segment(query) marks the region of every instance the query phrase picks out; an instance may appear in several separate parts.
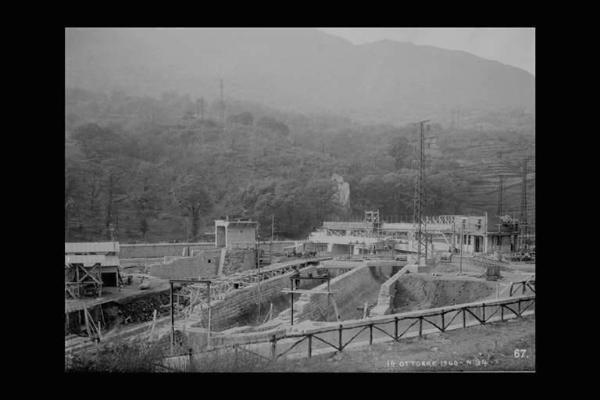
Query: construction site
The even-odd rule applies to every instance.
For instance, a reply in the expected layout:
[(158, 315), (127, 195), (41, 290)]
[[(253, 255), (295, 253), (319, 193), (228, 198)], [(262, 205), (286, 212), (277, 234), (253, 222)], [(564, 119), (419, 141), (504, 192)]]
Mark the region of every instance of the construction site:
[(276, 240), (258, 237), (258, 222), (250, 218), (226, 216), (214, 221), (214, 242), (125, 244), (117, 242), (65, 243), (65, 349), (67, 362), (75, 354), (96, 352), (103, 346), (124, 342), (160, 341), (169, 351), (160, 366), (165, 371), (186, 371), (194, 361), (215, 352), (244, 352), (272, 363), (358, 349), (389, 341), (401, 343), (408, 339), (531, 316), (535, 310), (535, 221), (528, 212), (527, 171), (523, 173), (521, 213), (506, 213), (503, 209), (503, 181), (500, 177), (497, 215), (426, 215), (424, 205), (427, 194), (424, 189), (425, 151), (424, 120), (420, 126), (420, 167), (414, 189), (414, 212), (411, 221), (386, 222), (378, 210), (366, 210), (361, 221), (325, 221), (304, 240)]

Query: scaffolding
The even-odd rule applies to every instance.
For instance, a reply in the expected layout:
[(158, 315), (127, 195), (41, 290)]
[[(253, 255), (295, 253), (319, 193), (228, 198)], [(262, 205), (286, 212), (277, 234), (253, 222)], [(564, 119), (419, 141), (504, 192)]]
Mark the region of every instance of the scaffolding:
[(94, 296), (101, 297), (102, 293), (102, 266), (100, 263), (96, 263), (90, 268), (78, 263), (70, 263), (65, 265), (65, 272), (66, 276), (65, 287), (65, 297), (67, 298), (78, 299), (84, 296)]

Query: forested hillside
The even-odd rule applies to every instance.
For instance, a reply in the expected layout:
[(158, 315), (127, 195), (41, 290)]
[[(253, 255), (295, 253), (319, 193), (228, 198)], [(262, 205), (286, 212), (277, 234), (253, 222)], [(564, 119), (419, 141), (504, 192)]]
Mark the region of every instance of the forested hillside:
[[(210, 98), (192, 98), (172, 92), (156, 97), (135, 97), (123, 92), (100, 93), (69, 87), (66, 94), (65, 209), (65, 236), (68, 241), (109, 239), (111, 235), (121, 242), (150, 241), (199, 240), (204, 232), (213, 232), (213, 219), (228, 215), (242, 215), (259, 220), (263, 237), (269, 236), (271, 218), (274, 214), (277, 236), (281, 238), (303, 238), (326, 218), (349, 218), (360, 215), (367, 209), (379, 209), (387, 219), (411, 219), (416, 169), (414, 147), (417, 129), (413, 126), (363, 125), (338, 116), (285, 112), (254, 103), (226, 99), (226, 125), (222, 124), (220, 103)], [(508, 184), (519, 177), (522, 158), (533, 155), (533, 117), (520, 111), (476, 115), (465, 130), (460, 124), (469, 117), (467, 113), (452, 123), (443, 125), (434, 121), (426, 135), (438, 138), (428, 151), (426, 215), (474, 212), (494, 212), (497, 198), (495, 191), (499, 173), (505, 173)], [(334, 201), (335, 186), (331, 180), (332, 173), (340, 174), (350, 185), (350, 208), (344, 209)], [(507, 189), (507, 209), (519, 207), (519, 184)], [(534, 192), (534, 174), (529, 189)], [(529, 169), (534, 172), (534, 158)]]

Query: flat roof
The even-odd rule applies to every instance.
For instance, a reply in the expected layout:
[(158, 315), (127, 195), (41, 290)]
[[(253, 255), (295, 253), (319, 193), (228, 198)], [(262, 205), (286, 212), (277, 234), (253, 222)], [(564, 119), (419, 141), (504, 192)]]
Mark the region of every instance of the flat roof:
[(104, 253), (119, 252), (119, 242), (65, 242), (65, 253)]
[(322, 227), (328, 229), (334, 229), (332, 230), (339, 229), (343, 230), (352, 229), (373, 229), (373, 222), (355, 222), (333, 221), (324, 221)]
[(65, 264), (82, 264), (85, 266), (92, 266), (98, 263), (103, 266), (119, 266), (120, 262), (118, 256), (107, 256), (103, 254), (84, 255), (70, 254), (65, 254)]
[(239, 220), (215, 220), (215, 226), (220, 226), (239, 225), (257, 225), (257, 221)]

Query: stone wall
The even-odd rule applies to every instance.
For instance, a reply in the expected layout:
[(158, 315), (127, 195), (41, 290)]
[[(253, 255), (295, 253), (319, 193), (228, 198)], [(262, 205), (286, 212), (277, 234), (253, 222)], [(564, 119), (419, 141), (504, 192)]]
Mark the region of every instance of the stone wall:
[(256, 264), (255, 257), (255, 251), (252, 249), (227, 249), (224, 262), (223, 273), (225, 275), (229, 275), (236, 272), (239, 272), (255, 268)]
[(194, 250), (201, 250), (214, 249), (215, 245), (214, 242), (201, 242), (197, 243), (166, 243), (144, 244), (120, 244), (119, 259), (138, 258), (155, 258), (169, 256), (191, 256)]
[[(120, 244), (119, 259), (142, 258), (156, 258), (168, 256), (175, 256), (182, 257), (186, 251), (186, 256), (191, 256), (200, 251), (212, 249), (216, 247), (214, 242), (200, 242), (196, 243), (166, 243), (144, 244)], [(285, 247), (293, 246), (296, 242), (294, 241), (273, 241), (272, 246), (273, 253), (279, 254), (283, 254)], [(269, 242), (262, 242), (258, 247), (267, 253), (271, 247)]]

